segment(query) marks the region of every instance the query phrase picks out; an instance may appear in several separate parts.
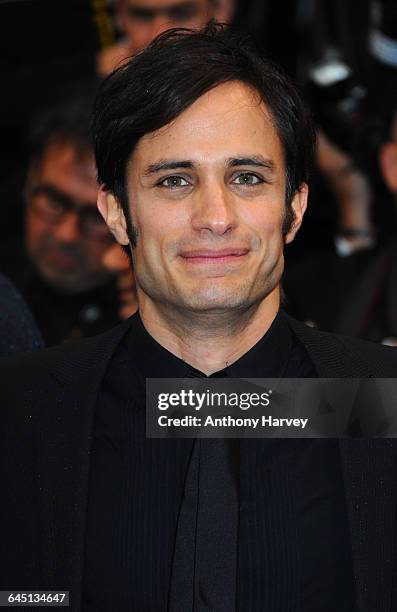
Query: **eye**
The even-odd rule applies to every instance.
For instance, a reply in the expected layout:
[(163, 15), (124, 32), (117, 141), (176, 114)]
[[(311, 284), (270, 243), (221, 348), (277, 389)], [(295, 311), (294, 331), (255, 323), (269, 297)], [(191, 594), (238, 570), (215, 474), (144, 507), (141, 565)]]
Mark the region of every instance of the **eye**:
[(256, 185), (264, 182), (264, 180), (257, 175), (253, 173), (247, 172), (243, 172), (245, 173), (240, 173), (236, 176), (234, 178), (232, 182), (235, 184), (240, 185), (249, 185), (247, 186)]
[(192, 18), (196, 17), (198, 12), (195, 6), (188, 5), (183, 5), (172, 8), (168, 11), (168, 18), (170, 22), (180, 22), (187, 21)]
[(172, 189), (189, 186), (190, 184), (186, 179), (181, 176), (175, 175), (176, 176), (171, 176), (161, 180), (158, 184), (159, 186), (168, 188)]
[(47, 206), (53, 209), (54, 211), (59, 212), (63, 211), (65, 208), (64, 204), (60, 201), (53, 199), (49, 199), (47, 202)]
[(149, 22), (153, 20), (155, 16), (155, 12), (149, 9), (127, 6), (127, 14), (130, 19), (142, 22)]
[(36, 206), (45, 212), (54, 216), (58, 215), (62, 215), (65, 211), (65, 206), (61, 201), (51, 197), (47, 196), (44, 194), (39, 194), (36, 199)]

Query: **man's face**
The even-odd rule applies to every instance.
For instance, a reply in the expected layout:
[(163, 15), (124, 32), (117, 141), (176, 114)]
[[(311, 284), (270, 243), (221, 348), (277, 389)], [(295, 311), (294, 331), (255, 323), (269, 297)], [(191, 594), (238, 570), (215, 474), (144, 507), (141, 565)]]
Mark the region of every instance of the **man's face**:
[(97, 186), (94, 162), (91, 155), (79, 156), (73, 146), (66, 144), (53, 144), (48, 147), (37, 167), (31, 171), (28, 182), (25, 238), (27, 251), (40, 275), (48, 284), (63, 292), (76, 293), (92, 288), (102, 283), (108, 276), (101, 262), (101, 257), (112, 243), (112, 238), (96, 208)]
[[(127, 185), (132, 222), (138, 231), (137, 246), (132, 252), (139, 297), (193, 312), (222, 312), (251, 306), (277, 291), (283, 268), (283, 244), (292, 240), (301, 222), (306, 203), (307, 189), (303, 188), (293, 199), (295, 222), (286, 236), (281, 235), (286, 212), (285, 195), (285, 167), (282, 146), (268, 111), (255, 93), (243, 84), (235, 82), (219, 86), (201, 97), (172, 123), (140, 140), (129, 163)], [(122, 222), (110, 223), (120, 242), (126, 241)], [(108, 209), (108, 221), (113, 215)], [(110, 195), (107, 202), (115, 202)]]
[(121, 28), (135, 51), (143, 49), (159, 34), (167, 29), (175, 27), (200, 28), (211, 18), (210, 5), (210, 0), (120, 0), (119, 16)]

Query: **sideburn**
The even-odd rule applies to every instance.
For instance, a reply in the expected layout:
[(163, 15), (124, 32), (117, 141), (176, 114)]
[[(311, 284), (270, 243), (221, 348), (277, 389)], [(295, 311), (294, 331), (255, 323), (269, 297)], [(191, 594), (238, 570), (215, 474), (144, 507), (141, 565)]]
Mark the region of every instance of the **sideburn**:
[(120, 198), (122, 208), (126, 221), (126, 228), (129, 241), (129, 245), (122, 245), (122, 248), (129, 258), (132, 264), (132, 259), (131, 250), (135, 249), (137, 245), (139, 233), (137, 228), (132, 221), (128, 203), (127, 199), (123, 197), (124, 198)]
[(291, 205), (291, 202), (290, 202), (286, 204), (286, 210), (282, 226), (282, 234), (283, 238), (286, 236), (290, 229), (295, 217), (293, 209)]

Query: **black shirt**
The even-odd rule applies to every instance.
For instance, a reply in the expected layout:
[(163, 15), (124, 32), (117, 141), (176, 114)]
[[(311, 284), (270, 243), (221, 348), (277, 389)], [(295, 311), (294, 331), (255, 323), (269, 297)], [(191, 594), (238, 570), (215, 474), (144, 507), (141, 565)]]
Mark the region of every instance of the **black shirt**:
[[(101, 386), (97, 404), (92, 455), (87, 528), (83, 610), (88, 611), (166, 611), (178, 522), (194, 440), (188, 439), (146, 439), (145, 434), (145, 379), (152, 377), (189, 377), (202, 374), (159, 345), (146, 331), (137, 314), (129, 333), (116, 352)], [(240, 440), (239, 542), (237, 609), (245, 612), (354, 611), (351, 549), (337, 440), (283, 439), (255, 440)], [(246, 378), (265, 377), (316, 377), (316, 372), (304, 348), (291, 331), (285, 316), (279, 313), (268, 331), (261, 340), (237, 361), (215, 375)]]

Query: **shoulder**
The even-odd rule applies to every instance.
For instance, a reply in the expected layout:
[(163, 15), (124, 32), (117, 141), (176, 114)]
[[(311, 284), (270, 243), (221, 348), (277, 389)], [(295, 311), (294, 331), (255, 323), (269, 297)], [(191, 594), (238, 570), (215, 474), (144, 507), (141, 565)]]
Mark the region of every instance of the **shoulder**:
[(12, 311), (15, 307), (19, 308), (23, 302), (23, 301), (19, 293), (11, 281), (2, 274), (0, 274), (0, 300), (1, 312), (3, 315), (4, 311)]
[(369, 376), (380, 377), (397, 377), (397, 348), (385, 346), (380, 344), (356, 338), (321, 331), (311, 328), (289, 316), (290, 324), (295, 334), (304, 345), (318, 370), (320, 376), (336, 376), (365, 377)]
[(100, 375), (102, 364), (104, 367), (128, 329), (130, 324), (129, 319), (102, 334), (88, 338), (70, 341), (57, 346), (29, 353), (25, 353), (9, 359), (0, 361), (0, 397), (13, 397), (13, 404), (28, 396), (32, 398), (46, 392), (50, 385), (55, 383), (61, 386), (75, 383), (76, 385), (83, 384), (88, 377), (93, 378)]
[(397, 376), (397, 349), (394, 347), (387, 346), (377, 343), (356, 338), (339, 335), (335, 335), (339, 341), (351, 355), (354, 359), (367, 361), (369, 365), (376, 366), (381, 366), (384, 370), (384, 375), (388, 372), (387, 376)]
[(0, 361), (0, 396), (2, 400), (3, 412), (9, 408), (16, 411), (25, 407), (33, 407), (40, 404), (42, 398), (49, 394), (52, 389), (57, 386), (53, 373), (63, 369), (64, 364), (78, 356), (83, 341), (70, 343), (70, 346), (64, 345), (51, 348), (46, 348), (32, 352), (26, 352)]
[(10, 281), (2, 275), (0, 275), (0, 357), (4, 358), (20, 352), (37, 349), (43, 346), (41, 335), (33, 318), (28, 308), (21, 295)]

